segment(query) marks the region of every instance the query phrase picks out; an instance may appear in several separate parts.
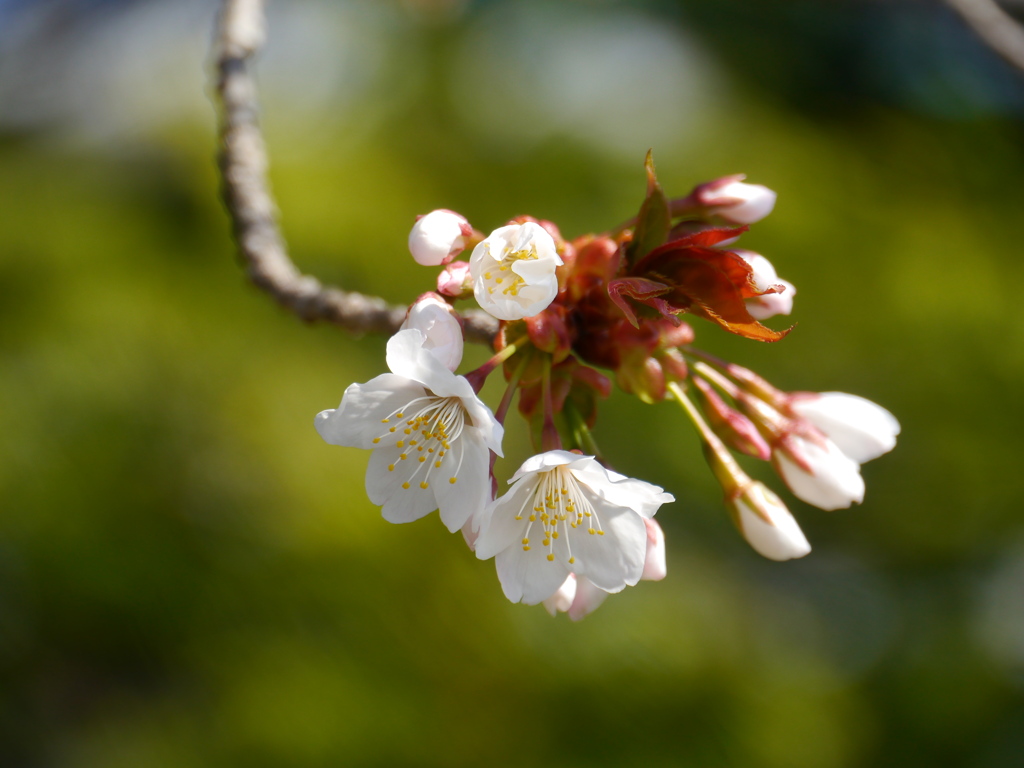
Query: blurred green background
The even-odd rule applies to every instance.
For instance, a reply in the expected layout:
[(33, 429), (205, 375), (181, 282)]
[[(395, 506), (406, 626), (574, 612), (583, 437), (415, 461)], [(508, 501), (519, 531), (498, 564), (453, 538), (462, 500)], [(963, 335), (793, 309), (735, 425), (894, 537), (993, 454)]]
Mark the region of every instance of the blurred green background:
[[(664, 486), (678, 498), (658, 515), (668, 538), (669, 578), (626, 590), (578, 625), (504, 600), (491, 563), (479, 562), (433, 518), (406, 527), (386, 524), (362, 492), (367, 453), (324, 445), (311, 426), (315, 412), (336, 406), (345, 387), (384, 371), (384, 340), (300, 323), (243, 280), (218, 195), (212, 108), (204, 96), (214, 2), (0, 0), (0, 766), (24, 768), (152, 768), (252, 766), (730, 766), (784, 768), (871, 766), (1018, 766), (1024, 762), (1023, 314), (1020, 307), (1024, 76), (1007, 68), (939, 4), (912, 2), (499, 2), (274, 2), (268, 50), (259, 66), (274, 187), (294, 260), (321, 279), (403, 303), (431, 286), (435, 275), (410, 260), (404, 243), (415, 214), (452, 207), (485, 231), (522, 212), (554, 220), (569, 237), (608, 227), (633, 214), (643, 192), (642, 156), (652, 146), (663, 185), (675, 196), (712, 177), (740, 172), (779, 191), (777, 210), (743, 239), (797, 286), (794, 333), (775, 346), (735, 339), (698, 320), (698, 345), (753, 368), (784, 389), (853, 391), (887, 406), (904, 425), (898, 449), (864, 468), (869, 491), (862, 507), (826, 514), (787, 497), (815, 550), (804, 560), (781, 564), (761, 560), (732, 528), (685, 416), (668, 403), (649, 408), (617, 392), (602, 408), (596, 435), (618, 470)], [(502, 474), (528, 456), (524, 425), (512, 418)]]

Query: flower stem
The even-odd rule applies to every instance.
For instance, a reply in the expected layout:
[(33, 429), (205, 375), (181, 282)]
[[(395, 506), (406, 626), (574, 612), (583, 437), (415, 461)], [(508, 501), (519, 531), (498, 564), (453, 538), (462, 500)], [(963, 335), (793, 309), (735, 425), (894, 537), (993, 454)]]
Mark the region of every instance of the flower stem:
[(586, 453), (592, 455), (601, 460), (601, 453), (593, 436), (583, 417), (572, 403), (567, 401), (563, 409), (563, 413), (566, 417), (570, 425), (578, 447)]
[(686, 394), (683, 383), (670, 382), (668, 388), (687, 414), (701, 435), (706, 460), (728, 496), (738, 493), (752, 482), (736, 461), (722, 440), (716, 435), (703, 418), (698, 409)]
[(554, 421), (554, 408), (551, 384), (551, 357), (546, 355), (543, 362), (542, 377), (542, 390), (544, 417), (541, 439), (543, 451), (558, 450), (562, 448), (562, 441)]
[(508, 344), (477, 369), (466, 374), (465, 376), (477, 394), (481, 390), (487, 378), (493, 370), (515, 354), (528, 342), (528, 338), (524, 336)]
[(521, 377), (531, 358), (525, 354), (519, 364), (514, 371), (509, 381), (501, 401), (495, 413), (496, 420), (503, 425), (509, 408)]

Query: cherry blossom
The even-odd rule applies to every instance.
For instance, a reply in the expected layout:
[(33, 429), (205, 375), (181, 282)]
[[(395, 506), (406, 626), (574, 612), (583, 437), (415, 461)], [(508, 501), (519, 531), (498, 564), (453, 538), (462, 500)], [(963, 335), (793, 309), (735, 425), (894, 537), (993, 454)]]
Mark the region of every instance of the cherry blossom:
[(478, 399), (466, 378), (454, 375), (426, 346), (426, 337), (419, 329), (402, 330), (390, 339), (387, 346), (388, 372), (365, 383), (348, 386), (339, 407), (319, 413), (314, 423), (321, 437), (329, 444), (373, 449), (366, 475), (366, 490), (372, 503), (381, 505), (383, 518), (399, 524), (416, 520), (438, 508), (442, 522), (454, 533), (485, 507), (490, 495), (489, 452), (501, 455), (502, 428), (488, 407)]
[(511, 478), (511, 490), (488, 505), (482, 517), (480, 535), (476, 542), (476, 555), (481, 559), (495, 558), (498, 575), (505, 595), (512, 601), (535, 605), (553, 596), (564, 585), (570, 573), (577, 575), (577, 590), (582, 576), (603, 592), (613, 593), (636, 584), (643, 574), (648, 548), (646, 518), (652, 517), (661, 505), (675, 499), (658, 487), (608, 470), (591, 457), (560, 450), (554, 450), (529, 458)]
[(554, 270), (564, 263), (556, 251), (555, 239), (542, 227), (533, 221), (520, 224), (511, 224), (497, 229), (477, 245), (470, 258), (470, 269), (473, 280), (475, 298), (484, 310), (500, 320), (516, 320), (535, 315), (551, 304), (558, 292), (558, 281)]

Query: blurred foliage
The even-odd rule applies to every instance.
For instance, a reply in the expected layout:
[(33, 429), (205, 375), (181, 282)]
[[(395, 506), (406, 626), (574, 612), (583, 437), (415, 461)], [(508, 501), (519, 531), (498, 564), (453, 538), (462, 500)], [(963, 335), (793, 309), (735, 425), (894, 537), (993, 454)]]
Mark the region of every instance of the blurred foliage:
[[(669, 578), (625, 591), (579, 625), (504, 600), (493, 571), (432, 518), (410, 526), (388, 526), (362, 493), (366, 453), (323, 445), (311, 427), (314, 413), (336, 405), (345, 386), (383, 371), (383, 340), (304, 326), (244, 282), (218, 200), (209, 128), (183, 119), (139, 140), (98, 147), (27, 131), (9, 132), (0, 147), (0, 765), (82, 768), (273, 766), (733, 766), (777, 768), (1018, 765), (1024, 750), (1024, 539), (1021, 532), (1024, 317), (1016, 305), (1024, 271), (1014, 225), (1020, 218), (1024, 141), (1012, 112), (951, 120), (841, 84), (864, 81), (798, 68), (849, 17), (876, 7), (729, 1), (720, 5), (754, 14), (735, 24), (710, 4), (649, 4), (648, 12), (706, 42), (731, 69), (731, 97), (702, 130), (654, 152), (668, 194), (685, 194), (694, 183), (739, 170), (780, 192), (776, 212), (744, 238), (798, 287), (794, 333), (775, 346), (745, 342), (698, 322), (699, 344), (757, 370), (783, 389), (851, 390), (896, 412), (905, 429), (896, 452), (865, 467), (869, 495), (861, 508), (828, 514), (791, 502), (816, 551), (802, 561), (780, 564), (759, 560), (730, 526), (692, 430), (672, 405), (645, 406), (617, 393), (602, 408), (595, 435), (618, 470), (665, 486), (679, 500), (659, 514), (669, 543)], [(404, 255), (412, 216), (439, 206), (459, 210), (484, 230), (522, 212), (555, 220), (569, 236), (610, 226), (632, 214), (643, 193), (642, 145), (631, 164), (562, 135), (502, 155), (453, 115), (455, 97), (441, 87), (456, 39), (486, 7), (445, 25), (410, 26), (414, 47), (397, 63), (425, 78), (417, 95), (383, 113), (370, 128), (309, 138), (268, 96), (266, 122), (285, 234), (300, 266), (328, 281), (406, 302), (434, 280)], [(720, 43), (732, 32), (747, 36), (767, 24), (757, 61)], [(513, 419), (503, 474), (528, 455), (524, 426)], [(833, 99), (829, 110), (812, 110), (799, 95)], [(856, 55), (842, 48), (832, 58), (856, 69)]]

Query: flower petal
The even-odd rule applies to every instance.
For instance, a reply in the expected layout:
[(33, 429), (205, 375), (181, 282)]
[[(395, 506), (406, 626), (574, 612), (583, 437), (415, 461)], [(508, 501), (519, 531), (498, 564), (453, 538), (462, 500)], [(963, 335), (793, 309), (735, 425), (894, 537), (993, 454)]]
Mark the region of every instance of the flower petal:
[(837, 445), (843, 453), (858, 463), (864, 463), (889, 451), (895, 446), (897, 436), (900, 432), (899, 422), (888, 410), (865, 398), (841, 392), (824, 392), (814, 396), (798, 396), (792, 400), (791, 407), (799, 415), (809, 421)]
[(462, 328), (448, 304), (433, 294), (427, 294), (411, 306), (400, 330), (416, 329), (425, 335), (424, 347), (437, 357), (450, 371), (455, 371), (461, 362), (463, 354), (464, 344)]
[(470, 397), (463, 397), (462, 402), (473, 427), (479, 431), (480, 436), (487, 448), (495, 453), (499, 457), (503, 456), (502, 445), (504, 428), (496, 419), (492, 411), (474, 395)]
[(558, 590), (550, 597), (543, 601), (543, 605), (550, 615), (554, 616), (559, 612), (565, 612), (569, 611), (575, 597), (577, 584), (576, 577), (572, 574), (569, 575)]
[(598, 608), (604, 601), (609, 593), (599, 588), (585, 577), (578, 577), (574, 598), (568, 612), (569, 618), (574, 621), (578, 621)]
[(553, 450), (532, 456), (525, 461), (509, 481), (510, 484), (527, 475), (549, 470), (559, 466), (570, 464), (584, 458), (594, 459), (591, 457), (585, 457), (563, 450)]
[(647, 546), (647, 534), (643, 518), (632, 510), (607, 504), (595, 496), (590, 500), (599, 518), (601, 527), (605, 534), (590, 534), (581, 528), (575, 529), (570, 544), (575, 562), (570, 568), (579, 576), (585, 575), (598, 587), (609, 592), (618, 592), (628, 585), (635, 585), (642, 575)]
[(522, 509), (529, 504), (536, 481), (528, 480), (516, 484), (504, 495), (488, 504), (480, 518), (480, 534), (474, 546), (478, 559), (489, 559), (509, 547), (521, 548), (521, 542), (528, 523), (523, 519), (516, 519)]
[[(467, 426), (458, 441), (441, 461), (441, 467), (432, 469), (429, 481), (437, 501), (441, 520), (452, 533), (463, 527), (466, 522), (475, 518), (471, 530), (479, 530), (479, 519), (490, 499), (489, 451), (478, 429)], [(450, 482), (456, 476), (456, 482)]]
[(425, 348), (426, 338), (422, 332), (416, 329), (407, 329), (397, 333), (388, 340), (386, 358), (389, 369), (394, 373), (407, 379), (419, 382), (440, 397), (473, 395), (472, 388), (465, 379), (454, 374), (431, 352)]
[[(420, 485), (423, 473), (413, 459), (399, 460), (402, 449), (390, 446), (375, 450), (371, 456), (366, 475), (366, 491), (372, 503), (382, 505), (382, 516), (391, 523), (407, 523), (421, 518), (438, 508), (433, 491)], [(389, 471), (388, 466), (395, 466), (394, 470)], [(402, 486), (408, 483), (408, 489)]]
[(323, 439), (329, 444), (370, 449), (374, 447), (373, 440), (387, 430), (381, 421), (413, 400), (427, 394), (422, 385), (403, 377), (392, 374), (383, 374), (363, 384), (352, 384), (346, 389), (339, 409), (324, 410), (315, 417), (315, 427)]
[(644, 521), (647, 533), (647, 545), (643, 570), (641, 580), (659, 581), (665, 578), (667, 573), (666, 551), (664, 534), (659, 524), (653, 519), (645, 518)]
[(583, 457), (572, 463), (571, 470), (578, 479), (584, 482), (608, 503), (633, 510), (645, 518), (653, 516), (662, 504), (675, 501), (674, 496), (666, 492), (660, 487), (635, 478), (630, 478), (603, 467), (592, 457)]
[[(803, 557), (811, 551), (811, 547), (795, 519), (778, 497), (768, 489), (759, 484), (749, 490), (747, 495), (736, 498), (733, 502), (740, 530), (751, 547), (764, 557), (777, 561), (783, 561)], [(761, 514), (753, 507), (754, 503), (760, 508)]]
[(546, 549), (536, 547), (525, 552), (519, 545), (506, 548), (495, 556), (497, 573), (505, 595), (511, 601), (532, 605), (537, 604), (550, 597), (558, 590), (570, 573), (562, 561), (547, 561)]

